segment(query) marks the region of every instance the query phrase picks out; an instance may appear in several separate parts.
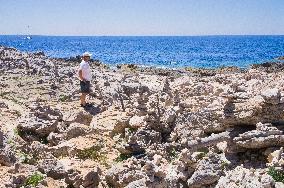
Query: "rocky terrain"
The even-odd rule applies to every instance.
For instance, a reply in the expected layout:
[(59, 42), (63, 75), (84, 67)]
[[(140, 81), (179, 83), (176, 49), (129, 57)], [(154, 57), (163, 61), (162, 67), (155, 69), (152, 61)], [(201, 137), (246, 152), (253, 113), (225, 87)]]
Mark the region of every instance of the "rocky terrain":
[(133, 65), (120, 65), (115, 70), (97, 61), (91, 61), (94, 78), (92, 82), (92, 92), (88, 100), (92, 103), (91, 107), (84, 109), (79, 106), (79, 85), (76, 73), (80, 58), (61, 59), (49, 58), (42, 53), (25, 53), (12, 48), (0, 47), (0, 187), (15, 188), (19, 187), (80, 188), (111, 187), (118, 188), (126, 187), (131, 188), (145, 187), (154, 188), (273, 188), (284, 188), (284, 75), (282, 62), (261, 64), (252, 66), (248, 71), (230, 67), (211, 70), (189, 68), (182, 70), (140, 68)]

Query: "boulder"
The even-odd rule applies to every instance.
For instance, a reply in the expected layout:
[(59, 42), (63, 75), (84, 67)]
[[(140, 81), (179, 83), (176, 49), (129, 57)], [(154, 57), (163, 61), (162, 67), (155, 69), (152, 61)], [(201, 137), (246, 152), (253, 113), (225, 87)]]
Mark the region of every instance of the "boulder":
[(275, 88), (271, 89), (268, 89), (263, 91), (261, 94), (264, 99), (266, 103), (270, 104), (274, 104), (275, 105), (280, 103), (281, 96), (280, 91), (279, 89)]
[(133, 136), (129, 137), (127, 144), (123, 142), (116, 145), (116, 148), (120, 153), (129, 155), (130, 154), (134, 154), (136, 155), (141, 154), (145, 152), (145, 150), (142, 143), (137, 142), (137, 136)]
[(216, 184), (216, 188), (225, 188), (230, 187), (234, 188), (241, 187), (256, 187), (273, 188), (275, 185), (275, 183), (271, 176), (267, 175), (268, 174), (263, 174), (253, 169), (247, 169), (240, 166), (239, 166), (232, 170), (227, 172), (225, 176), (222, 176), (219, 180), (217, 186)]
[(66, 119), (66, 123), (70, 124), (75, 123), (83, 124), (89, 126), (93, 118), (93, 116), (89, 113), (85, 111), (78, 111), (80, 112), (75, 112), (70, 115)]
[(125, 128), (129, 127), (129, 119), (131, 118), (127, 113), (123, 112), (117, 112), (109, 111), (105, 111), (94, 117), (90, 125), (94, 130), (103, 131), (109, 132), (110, 136), (114, 136), (114, 135), (123, 133), (124, 135), (125, 129)]
[(276, 150), (272, 152), (269, 154), (267, 160), (268, 158), (268, 166), (279, 167), (284, 167), (284, 156), (283, 147), (282, 147), (278, 150)]
[(123, 167), (121, 164), (114, 166), (106, 172), (105, 179), (108, 185), (118, 188), (122, 188), (127, 186), (129, 183), (134, 182), (141, 179), (145, 178), (148, 176), (143, 172), (142, 172), (138, 169), (132, 168), (128, 168), (126, 163)]
[(58, 144), (60, 144), (58, 143), (64, 139), (64, 135), (62, 134), (52, 132), (48, 135), (47, 139), (48, 143), (53, 146)]
[(73, 169), (69, 169), (67, 173), (69, 173), (68, 174), (65, 180), (66, 183), (73, 186), (75, 188), (81, 188), (82, 186), (85, 188), (97, 188), (99, 184), (100, 180), (99, 173), (100, 169), (98, 168), (93, 168), (95, 169), (90, 169), (86, 171), (83, 172), (83, 171)]
[(214, 153), (208, 153), (208, 156), (203, 158), (197, 165), (196, 169), (192, 176), (188, 179), (187, 183), (189, 187), (195, 188), (202, 187), (216, 183), (223, 174), (222, 167), (222, 163), (221, 156)]
[(17, 160), (16, 155), (12, 149), (8, 147), (5, 148), (1, 149), (0, 150), (0, 165), (9, 166), (13, 165)]
[(275, 184), (275, 188), (283, 188), (284, 187), (284, 183), (280, 182), (276, 182)]
[(100, 177), (99, 176), (100, 170), (99, 168), (95, 168), (95, 169), (88, 172), (83, 175), (82, 179), (82, 183), (83, 187), (88, 188), (94, 188), (98, 187), (100, 181)]
[(74, 138), (79, 136), (83, 136), (87, 134), (91, 131), (90, 127), (87, 126), (83, 124), (73, 123), (68, 127), (68, 129), (66, 131), (66, 139), (69, 139)]
[(284, 138), (283, 131), (279, 130), (275, 127), (270, 124), (266, 124), (258, 123), (257, 125), (257, 129), (243, 133), (233, 139), (236, 144), (241, 147), (246, 148), (254, 149), (265, 148), (275, 146), (283, 146), (284, 142)]
[(42, 173), (46, 174), (47, 176), (52, 178), (56, 180), (59, 179), (63, 179), (67, 176), (67, 172), (65, 168), (62, 163), (60, 163), (56, 158), (53, 158), (49, 159), (45, 159), (41, 161), (38, 165), (38, 170)]
[(130, 118), (129, 121), (129, 125), (130, 127), (135, 129), (136, 128), (142, 127), (145, 126), (145, 117), (143, 116), (134, 116)]
[(61, 113), (58, 109), (54, 109), (49, 106), (42, 106), (37, 104), (34, 108), (21, 119), (17, 127), (21, 136), (25, 139), (28, 140), (40, 140), (40, 139), (48, 136), (51, 132), (55, 132), (58, 130), (58, 126), (61, 121), (62, 121), (62, 117), (63, 117)]
[(146, 128), (139, 128), (134, 134), (137, 139), (137, 142), (141, 145), (145, 147), (154, 143), (161, 143), (162, 139), (162, 137), (161, 133), (154, 130), (144, 129)]

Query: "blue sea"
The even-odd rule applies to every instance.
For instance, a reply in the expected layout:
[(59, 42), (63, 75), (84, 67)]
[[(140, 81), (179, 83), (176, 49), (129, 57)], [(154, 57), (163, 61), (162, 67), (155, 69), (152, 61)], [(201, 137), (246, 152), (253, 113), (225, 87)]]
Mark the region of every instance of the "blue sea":
[(284, 56), (284, 35), (278, 36), (176, 36), (122, 36), (124, 37), (116, 36), (62, 36), (30, 36), (30, 38), (22, 35), (10, 36), (0, 35), (0, 45), (14, 47), (20, 50), (30, 52), (42, 51), (47, 55), (51, 57), (66, 57), (77, 56), (88, 50), (93, 54), (93, 59), (97, 59), (107, 64), (112, 65), (127, 63), (132, 63), (144, 66), (167, 67), (172, 68), (189, 67), (197, 67), (214, 68), (222, 66), (236, 66), (244, 68), (248, 67), (250, 64), (266, 62), (280, 56)]

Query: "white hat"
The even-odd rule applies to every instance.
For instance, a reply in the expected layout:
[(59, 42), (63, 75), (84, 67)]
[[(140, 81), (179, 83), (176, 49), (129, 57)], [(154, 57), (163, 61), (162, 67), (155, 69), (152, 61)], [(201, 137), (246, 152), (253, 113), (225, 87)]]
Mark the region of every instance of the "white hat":
[(87, 57), (85, 56), (91, 57), (93, 55), (91, 53), (87, 52), (86, 52), (82, 54), (83, 57)]

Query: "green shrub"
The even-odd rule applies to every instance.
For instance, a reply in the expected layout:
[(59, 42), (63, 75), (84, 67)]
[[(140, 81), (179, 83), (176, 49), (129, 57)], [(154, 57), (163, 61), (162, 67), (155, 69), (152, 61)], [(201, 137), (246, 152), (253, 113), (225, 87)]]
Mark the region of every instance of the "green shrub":
[(19, 151), (21, 152), (18, 152), (18, 154), (22, 163), (29, 164), (35, 164), (38, 159), (36, 156), (27, 154), (28, 153), (23, 152)]
[(132, 133), (136, 132), (137, 130), (137, 128), (133, 128), (132, 127), (128, 128), (129, 132)]
[(197, 156), (198, 159), (201, 159), (205, 157), (206, 155), (206, 153), (204, 152), (199, 152)]
[(121, 162), (128, 159), (129, 158), (133, 157), (132, 156), (131, 154), (120, 154), (115, 160), (115, 162)]
[(15, 135), (19, 136), (19, 130), (16, 128), (14, 128), (13, 131)]
[(44, 179), (44, 177), (41, 173), (35, 172), (35, 173), (30, 176), (29, 176), (25, 182), (25, 186), (29, 186), (30, 185), (35, 187), (36, 186)]
[(32, 157), (25, 153), (20, 152), (22, 153), (19, 153), (20, 157), (22, 163), (28, 163), (30, 160), (31, 158)]
[(89, 159), (100, 162), (100, 163), (104, 164), (106, 163), (106, 159), (107, 157), (103, 154), (102, 154), (100, 150), (101, 150), (103, 146), (100, 142), (99, 144), (90, 148), (85, 148), (85, 149), (80, 151), (77, 153), (77, 157), (81, 159)]
[(91, 147), (93, 148), (87, 148), (83, 150), (78, 152), (77, 156), (81, 159), (87, 159), (98, 160), (100, 156), (99, 151), (95, 148)]
[(70, 184), (66, 187), (69, 188), (75, 188), (74, 185)]
[(207, 147), (204, 147), (197, 149), (197, 152), (202, 152), (206, 154), (210, 151), (209, 150)]
[(9, 94), (11, 93), (9, 92), (1, 92), (0, 95), (0, 97), (4, 97)]
[(101, 146), (94, 146), (96, 147), (88, 148), (87, 148), (78, 152), (77, 155), (77, 157), (84, 160), (86, 159), (90, 159), (94, 161), (96, 161), (105, 166), (105, 167), (109, 167), (109, 165), (107, 163), (107, 156), (103, 154), (100, 152)]
[(276, 167), (270, 167), (268, 173), (276, 182), (280, 182), (284, 183), (284, 171), (282, 170), (278, 170), (274, 168)]
[(207, 147), (204, 147), (200, 148), (196, 151), (200, 153), (197, 155), (198, 160), (199, 159), (201, 159), (205, 157), (206, 155), (207, 153), (208, 155), (209, 149)]
[(39, 141), (41, 142), (39, 143), (46, 144), (44, 145), (48, 144), (47, 136), (43, 137), (41, 137)]
[(64, 102), (65, 102), (70, 98), (66, 95), (60, 95), (59, 97), (59, 101)]
[(169, 155), (172, 162), (173, 160), (178, 158), (178, 154), (176, 150), (175, 149), (174, 147), (169, 153)]
[(7, 141), (7, 144), (12, 145), (14, 144), (14, 142), (10, 137)]
[(221, 163), (221, 169), (224, 170), (230, 165), (225, 161), (222, 160)]
[(21, 115), (21, 112), (16, 110), (15, 112), (18, 117), (22, 116)]

